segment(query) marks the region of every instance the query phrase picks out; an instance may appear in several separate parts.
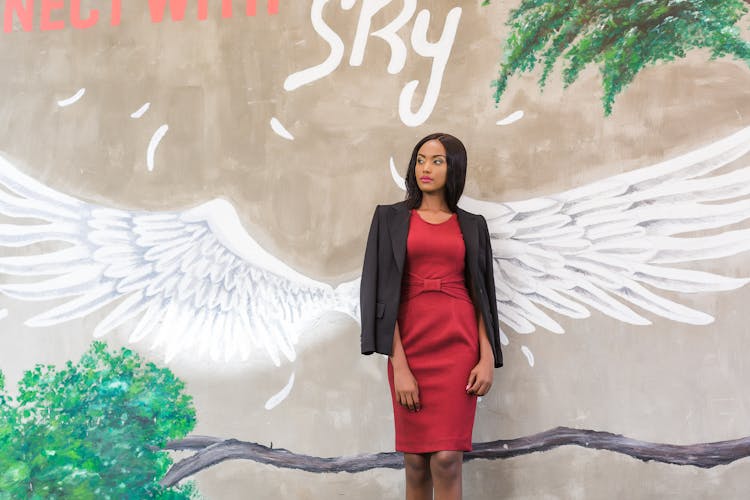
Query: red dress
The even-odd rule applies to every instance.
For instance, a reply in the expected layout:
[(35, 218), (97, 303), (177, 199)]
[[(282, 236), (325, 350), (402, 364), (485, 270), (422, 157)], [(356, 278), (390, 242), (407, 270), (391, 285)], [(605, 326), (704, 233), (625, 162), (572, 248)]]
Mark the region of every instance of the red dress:
[(424, 220), (412, 209), (407, 242), (406, 261), (402, 283), (402, 295), (399, 308), (398, 323), (401, 339), (409, 367), (417, 381), (422, 410), (414, 413), (399, 404), (395, 396), (392, 364), (388, 361), (388, 376), (394, 411), (396, 450), (411, 453), (423, 453), (444, 450), (471, 450), (471, 441), (477, 398), (465, 392), (470, 371), (479, 361), (478, 330), (475, 310), (465, 285), (464, 276), (465, 245), (455, 213), (444, 223), (433, 224)]

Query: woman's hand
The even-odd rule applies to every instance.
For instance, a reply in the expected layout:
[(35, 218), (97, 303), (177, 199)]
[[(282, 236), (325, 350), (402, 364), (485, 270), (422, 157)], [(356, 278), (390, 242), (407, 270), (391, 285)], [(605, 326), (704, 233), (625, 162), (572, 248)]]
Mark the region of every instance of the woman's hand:
[(467, 393), (472, 395), (483, 396), (488, 393), (492, 385), (494, 370), (494, 365), (491, 358), (482, 358), (470, 372), (466, 389)]
[(394, 388), (398, 403), (406, 407), (411, 411), (418, 411), (422, 408), (419, 399), (419, 394), (418, 385), (416, 380), (408, 366), (403, 366), (399, 367), (393, 366)]

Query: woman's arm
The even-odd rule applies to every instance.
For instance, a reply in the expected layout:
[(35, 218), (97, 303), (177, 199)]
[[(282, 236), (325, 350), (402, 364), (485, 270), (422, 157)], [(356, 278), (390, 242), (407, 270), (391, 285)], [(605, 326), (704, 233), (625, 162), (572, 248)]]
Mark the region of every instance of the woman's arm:
[(480, 215), (485, 251), (485, 274), (483, 277), (490, 311), (490, 323), (487, 327), (486, 333), (491, 347), (494, 347), (494, 367), (497, 368), (503, 366), (503, 360), (501, 344), (499, 334), (499, 327), (496, 292), (494, 277), (494, 259), (489, 231), (486, 220)]
[(476, 318), (478, 326), (478, 334), (480, 357), (479, 361), (470, 372), (466, 389), (467, 393), (482, 396), (489, 392), (492, 385), (494, 372), (494, 355), (489, 340), (485, 323), (479, 310), (476, 310)]
[(408, 365), (407, 359), (401, 341), (399, 325), (397, 321), (395, 326), (393, 340), (392, 352), (390, 359), (392, 365), (394, 378), (394, 388), (397, 400), (402, 406), (406, 406), (412, 411), (419, 411), (421, 407), (417, 382), (412, 373)]
[(360, 313), (361, 335), (361, 353), (366, 355), (374, 353), (377, 349), (376, 342), (376, 301), (378, 268), (379, 206), (374, 211), (367, 239), (360, 285)]

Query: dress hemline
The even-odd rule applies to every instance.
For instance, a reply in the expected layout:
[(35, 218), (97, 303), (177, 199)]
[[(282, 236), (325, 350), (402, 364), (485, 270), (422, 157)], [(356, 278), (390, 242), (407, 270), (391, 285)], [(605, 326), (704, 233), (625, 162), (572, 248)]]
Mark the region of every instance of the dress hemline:
[(410, 453), (429, 453), (441, 451), (462, 451), (467, 452), (472, 451), (471, 440), (467, 446), (465, 438), (455, 438), (451, 439), (435, 440), (429, 443), (396, 443), (395, 448), (397, 452)]

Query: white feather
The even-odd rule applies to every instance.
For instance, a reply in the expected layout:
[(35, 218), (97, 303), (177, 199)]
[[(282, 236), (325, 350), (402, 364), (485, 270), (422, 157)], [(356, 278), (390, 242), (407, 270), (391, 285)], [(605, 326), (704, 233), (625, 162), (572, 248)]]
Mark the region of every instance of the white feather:
[(281, 364), (280, 354), (291, 361), (297, 357), (293, 347), (299, 333), (298, 326), (332, 308), (346, 308), (352, 317), (357, 309), (358, 288), (341, 289), (335, 297), (331, 286), (301, 274), (265, 250), (245, 231), (233, 206), (220, 198), (181, 212), (128, 211), (85, 203), (55, 191), (26, 176), (0, 156), (0, 215), (12, 218), (34, 217), (33, 225), (24, 221), (0, 226), (0, 247), (22, 247), (37, 243), (64, 242), (70, 246), (61, 250), (56, 248), (35, 255), (0, 257), (0, 272), (18, 277), (45, 277), (21, 283), (2, 282), (0, 292), (21, 300), (67, 299), (28, 321), (31, 326), (50, 326), (90, 314), (114, 303), (95, 328), (94, 336), (102, 336), (134, 319), (139, 319), (128, 340), (135, 343), (148, 338), (169, 360), (181, 353), (195, 357), (202, 351), (219, 362), (249, 358), (252, 343), (261, 346), (276, 365)]
[[(621, 321), (637, 325), (648, 325), (652, 322), (631, 308), (628, 304), (671, 320), (698, 325), (712, 322), (711, 316), (662, 297), (645, 286), (682, 293), (710, 292), (735, 289), (748, 283), (749, 279), (728, 277), (696, 270), (672, 268), (663, 265), (726, 257), (750, 250), (750, 229), (726, 230), (730, 225), (750, 220), (750, 166), (713, 175), (720, 169), (750, 152), (750, 127), (730, 136), (681, 156), (554, 195), (510, 203), (485, 202), (464, 196), (459, 203), (462, 208), (482, 214), (487, 221), (492, 241), (498, 309), (501, 320), (519, 333), (530, 333), (536, 325), (559, 333), (563, 329), (541, 309), (529, 306), (532, 302), (552, 312), (573, 318), (589, 317), (588, 306)], [(711, 229), (715, 234), (696, 236), (689, 234)]]
[(404, 177), (400, 176), (396, 168), (395, 163), (392, 156), (389, 162), (391, 176), (399, 188), (405, 191), (406, 189), (406, 183)]
[(269, 398), (266, 402), (264, 406), (265, 410), (271, 410), (283, 401), (289, 395), (294, 384), (295, 376), (293, 372), (289, 378), (285, 386), (278, 392)]

